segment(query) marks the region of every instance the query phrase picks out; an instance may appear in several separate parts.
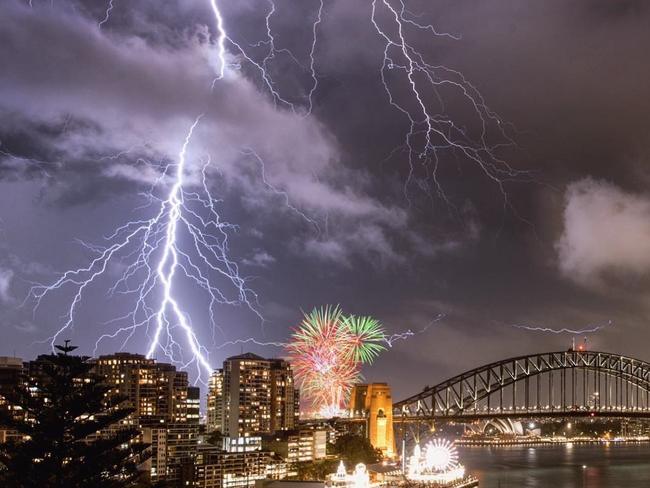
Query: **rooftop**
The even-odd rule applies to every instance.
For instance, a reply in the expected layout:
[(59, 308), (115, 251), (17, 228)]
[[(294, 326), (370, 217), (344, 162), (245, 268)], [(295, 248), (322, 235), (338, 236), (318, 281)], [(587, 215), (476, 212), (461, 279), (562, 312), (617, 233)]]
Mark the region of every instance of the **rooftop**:
[(245, 353), (238, 355), (229, 357), (227, 360), (266, 360), (266, 359), (260, 356), (253, 353)]

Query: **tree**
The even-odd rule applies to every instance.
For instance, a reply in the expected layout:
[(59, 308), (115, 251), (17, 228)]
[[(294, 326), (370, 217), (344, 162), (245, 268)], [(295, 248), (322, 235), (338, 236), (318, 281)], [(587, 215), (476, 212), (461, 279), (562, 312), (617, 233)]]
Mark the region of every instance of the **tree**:
[(345, 462), (347, 466), (353, 466), (359, 463), (371, 464), (379, 462), (382, 458), (382, 454), (380, 450), (373, 447), (370, 443), (368, 439), (363, 436), (355, 434), (344, 434), (337, 439), (334, 445), (333, 451), (337, 455)]
[(220, 430), (215, 430), (208, 434), (208, 435), (206, 439), (206, 442), (211, 445), (221, 448), (223, 444), (223, 439), (224, 437)]
[[(61, 353), (38, 357), (39, 373), (26, 379), (25, 383), (15, 390), (4, 394), (7, 404), (20, 406), (23, 412), (18, 416), (5, 409), (0, 412), (0, 425), (23, 435), (24, 439), (0, 444), (0, 486), (7, 488), (117, 488), (143, 486), (142, 473), (137, 466), (147, 458), (147, 445), (136, 440), (140, 433), (136, 428), (116, 425), (134, 410), (120, 406), (125, 398), (109, 394), (110, 387), (103, 382), (103, 378), (94, 373), (87, 357), (68, 355), (75, 347), (69, 346), (66, 341), (66, 346), (56, 346)], [(115, 429), (105, 430), (113, 425)]]
[(295, 467), (297, 474), (297, 479), (302, 481), (309, 480), (325, 480), (328, 475), (335, 472), (338, 460), (334, 459), (326, 459), (324, 460), (319, 460), (295, 463)]

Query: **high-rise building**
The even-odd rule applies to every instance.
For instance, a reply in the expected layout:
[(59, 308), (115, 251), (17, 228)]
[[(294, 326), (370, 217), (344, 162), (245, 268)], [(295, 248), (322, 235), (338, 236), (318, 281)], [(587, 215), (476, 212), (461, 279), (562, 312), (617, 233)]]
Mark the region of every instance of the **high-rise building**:
[(296, 399), (299, 399), (298, 390), (294, 384), (293, 373), (290, 364), (286, 361), (279, 359), (270, 360), (271, 398), (271, 415), (270, 432), (292, 429), (297, 425), (299, 410), (296, 409)]
[[(6, 357), (2, 356), (0, 359), (0, 409), (10, 412), (14, 418), (18, 418), (24, 415), (24, 411), (19, 406), (10, 404), (6, 399), (4, 395), (11, 391), (15, 391), (23, 380), (23, 376), (24, 372), (22, 359), (13, 357)], [(0, 429), (0, 444), (14, 437), (21, 437), (18, 433), (14, 431), (6, 429)]]
[(106, 381), (112, 388), (109, 393), (122, 395), (127, 398), (126, 405), (136, 410), (130, 417), (128, 422), (143, 425), (156, 425), (167, 422), (199, 422), (199, 416), (196, 409), (198, 391), (189, 387), (187, 372), (177, 371), (173, 365), (162, 363), (156, 363), (154, 359), (149, 359), (142, 355), (127, 353), (116, 353), (116, 354), (101, 356), (95, 360), (95, 372), (106, 377)]
[(207, 420), (206, 431), (211, 432), (216, 431), (223, 432), (224, 428), (223, 421), (223, 369), (218, 369), (213, 372), (209, 379), (207, 401)]
[(354, 386), (351, 393), (349, 409), (351, 417), (362, 417), (366, 419), (366, 435), (373, 447), (380, 449), (385, 456), (392, 457), (395, 452), (393, 427), (392, 398), (390, 386), (386, 383), (373, 383), (369, 384), (359, 384)]
[(208, 394), (208, 414), (209, 430), (220, 430), (227, 437), (238, 437), (256, 434), (266, 434), (294, 428), (298, 417), (297, 406), (297, 389), (295, 385), (291, 368), (289, 362), (279, 359), (265, 359), (252, 353), (248, 353), (226, 359), (223, 364), (223, 369), (214, 373), (211, 379), (211, 388)]
[(151, 456), (146, 462), (146, 466), (149, 470), (151, 482), (164, 481), (168, 484), (174, 486), (190, 486), (194, 476), (193, 467), (198, 447), (199, 425), (189, 422), (171, 423), (157, 425), (153, 425), (143, 428), (143, 441), (151, 445)]
[[(137, 425), (142, 428), (144, 442), (151, 444), (151, 457), (146, 463), (152, 482), (164, 481), (172, 486), (189, 486), (193, 478), (193, 461), (198, 444), (200, 415), (199, 411), (200, 395), (199, 388), (189, 386), (187, 372), (179, 371), (171, 364), (159, 363), (142, 355), (127, 353), (117, 353), (110, 355), (101, 356), (95, 360), (95, 372), (105, 377), (105, 381), (111, 386), (110, 394), (117, 394), (126, 397), (125, 405), (135, 410), (123, 423)], [(120, 428), (113, 425), (111, 429)]]
[(268, 361), (252, 353), (248, 353), (226, 359), (223, 364), (224, 382), (223, 414), (224, 422), (224, 435), (231, 437), (239, 437), (253, 433), (270, 432), (271, 402), (271, 390), (270, 365)]

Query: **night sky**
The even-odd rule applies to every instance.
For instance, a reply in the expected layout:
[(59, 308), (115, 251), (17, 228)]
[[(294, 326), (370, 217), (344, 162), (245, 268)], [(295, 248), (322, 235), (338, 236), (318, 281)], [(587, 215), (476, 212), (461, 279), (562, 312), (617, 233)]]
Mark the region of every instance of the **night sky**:
[[(440, 149), (435, 180), (431, 176), (434, 162), (415, 159), (413, 175), (403, 146), (409, 118), (390, 104), (380, 76), (385, 43), (370, 21), (372, 0), (325, 0), (313, 60), (318, 82), (308, 114), (309, 56), (318, 0), (276, 0), (271, 25), (278, 54), (267, 66), (273, 88), (296, 109), (274, 98), (259, 71), (228, 42), (226, 76), (212, 85), (219, 68), (215, 20), (208, 0), (115, 2), (105, 22), (108, 1), (4, 0), (0, 10), (0, 354), (29, 358), (49, 350), (49, 338), (62, 324), (75, 290), (66, 286), (45, 297), (37, 309), (28, 292), (33, 283), (53, 283), (64, 270), (86, 266), (95, 255), (79, 241), (100, 246), (118, 225), (151, 216), (145, 194), (159, 177), (162, 165), (176, 158), (190, 125), (200, 113), (204, 114), (188, 150), (188, 184), (199, 184), (200, 164), (210, 157), (207, 179), (223, 220), (236, 225), (229, 237), (230, 254), (257, 295), (264, 322), (244, 306), (216, 306), (217, 331), (209, 327), (206, 295), (186, 281), (179, 282), (178, 295), (214, 365), (242, 348), (224, 342), (251, 337), (264, 342), (285, 341), (303, 312), (324, 304), (339, 304), (348, 313), (377, 316), (391, 333), (416, 332), (407, 340), (397, 342), (363, 373), (368, 380), (391, 382), (398, 399), (474, 366), (505, 357), (567, 348), (574, 334), (524, 330), (518, 326), (573, 330), (603, 328), (588, 337), (590, 347), (649, 360), (650, 326), (650, 74), (650, 4), (646, 1), (407, 1), (409, 18), (452, 37), (410, 27), (409, 37), (428, 63), (462, 72), (495, 116), (486, 133), (495, 151), (514, 171), (498, 181), (459, 151)], [(128, 312), (133, 296), (107, 293), (126, 265), (123, 256), (84, 292), (71, 329), (63, 335), (91, 355), (97, 336), (116, 329), (111, 320)], [(263, 54), (269, 3), (261, 0), (220, 1), (228, 35), (259, 62)], [(468, 134), (480, 134), (480, 123), (458, 90), (442, 85), (438, 93), (424, 92), (426, 103)], [(407, 106), (414, 107), (408, 84), (391, 72), (393, 93)], [(123, 349), (137, 353), (146, 350), (146, 336), (137, 333)], [(283, 354), (279, 347), (245, 345), (244, 350), (270, 356)], [(111, 353), (123, 346), (120, 339), (102, 341), (97, 352)], [(499, 145), (505, 133), (516, 145)], [(255, 150), (265, 162), (263, 167), (249, 153)], [(216, 277), (225, 294), (233, 291)], [(154, 190), (164, 194), (165, 181)], [(378, 17), (389, 25), (385, 10)]]

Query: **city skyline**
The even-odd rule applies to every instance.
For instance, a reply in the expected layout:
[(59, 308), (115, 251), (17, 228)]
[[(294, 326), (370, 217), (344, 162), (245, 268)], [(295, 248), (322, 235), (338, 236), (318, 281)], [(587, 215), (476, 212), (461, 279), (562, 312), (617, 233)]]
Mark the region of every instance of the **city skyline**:
[[(229, 229), (229, 255), (246, 282), (248, 306), (231, 284), (216, 280), (232, 305), (214, 306), (215, 328), (210, 325), (209, 298), (188, 280), (178, 282), (178, 297), (212, 369), (237, 353), (250, 351), (264, 357), (285, 357), (284, 345), (306, 311), (336, 303), (349, 314), (376, 317), (389, 334), (402, 334), (363, 373), (367, 382), (388, 381), (397, 400), (452, 376), (505, 357), (564, 350), (587, 337), (589, 348), (647, 360), (650, 235), (650, 200), (647, 189), (649, 73), (643, 50), (650, 36), (646, 28), (650, 8), (642, 1), (549, 3), (524, 7), (507, 0), (489, 3), (414, 2), (405, 18), (436, 30), (407, 25), (409, 38), (428, 63), (460, 72), (497, 118), (489, 122), (486, 137), (497, 145), (505, 141), (494, 133), (503, 129), (517, 146), (500, 149), (499, 156), (516, 171), (497, 181), (463, 154), (440, 150), (436, 178), (412, 165), (402, 147), (410, 119), (392, 105), (381, 80), (385, 35), (395, 35), (383, 2), (306, 2), (297, 9), (278, 1), (274, 12), (247, 2), (217, 2), (230, 40), (220, 54), (219, 27), (209, 0), (170, 5), (162, 12), (153, 1), (107, 8), (106, 2), (9, 2), (0, 6), (0, 60), (8, 73), (0, 81), (0, 326), (4, 337), (0, 355), (30, 358), (50, 352), (49, 339), (65, 324), (75, 287), (64, 287), (37, 303), (28, 295), (34, 283), (51, 284), (66, 270), (86, 266), (108, 235), (126, 222), (150, 217), (146, 193), (167, 164), (177, 164), (186, 138), (188, 195), (201, 188), (201, 169), (209, 160), (208, 186)], [(146, 355), (151, 348), (155, 320), (125, 343), (128, 333), (112, 339), (114, 320), (132, 311), (132, 298), (110, 288), (128, 264), (127, 253), (108, 267), (106, 278), (85, 290), (71, 326), (58, 339), (71, 339), (85, 355), (102, 355), (120, 350)], [(426, 92), (428, 107), (475, 135), (482, 125), (454, 88), (442, 84), (438, 93)], [(267, 18), (276, 43), (275, 57), (268, 59), (270, 83), (236, 46), (261, 63), (268, 46)], [(394, 82), (395, 66), (384, 69), (396, 101), (413, 109), (408, 84)], [(170, 346), (178, 365), (186, 363), (193, 351), (186, 343)], [(193, 382), (200, 375), (194, 363), (186, 369)], [(171, 186), (166, 179), (155, 197), (161, 198)], [(167, 362), (160, 346), (151, 357)]]

